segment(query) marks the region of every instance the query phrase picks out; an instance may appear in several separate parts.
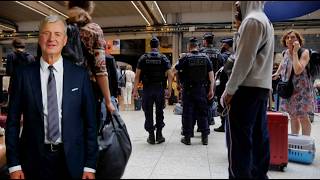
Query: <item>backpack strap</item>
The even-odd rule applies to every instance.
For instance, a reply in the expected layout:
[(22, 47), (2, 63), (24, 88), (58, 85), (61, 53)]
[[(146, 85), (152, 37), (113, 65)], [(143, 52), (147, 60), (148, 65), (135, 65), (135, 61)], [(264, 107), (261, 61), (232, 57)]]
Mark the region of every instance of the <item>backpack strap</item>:
[[(310, 62), (306, 65), (307, 75), (308, 73), (308, 78), (311, 78), (310, 67)], [(305, 50), (305, 48), (300, 48), (298, 51), (298, 59), (300, 60), (302, 54)], [(309, 54), (309, 58), (311, 58), (311, 51), (313, 50), (309, 49), (308, 48)]]

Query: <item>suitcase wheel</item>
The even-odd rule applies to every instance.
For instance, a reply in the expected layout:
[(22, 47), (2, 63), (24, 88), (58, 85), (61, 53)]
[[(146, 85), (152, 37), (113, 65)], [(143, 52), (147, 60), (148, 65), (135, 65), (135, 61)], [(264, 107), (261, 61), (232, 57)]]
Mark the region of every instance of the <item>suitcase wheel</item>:
[(281, 172), (285, 172), (285, 169), (287, 165), (281, 165), (280, 164), (279, 169)]

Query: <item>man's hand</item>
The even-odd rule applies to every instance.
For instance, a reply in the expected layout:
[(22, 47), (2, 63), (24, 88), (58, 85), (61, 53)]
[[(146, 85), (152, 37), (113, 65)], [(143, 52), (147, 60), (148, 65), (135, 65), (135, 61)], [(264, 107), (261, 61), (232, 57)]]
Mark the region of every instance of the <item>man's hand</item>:
[(15, 171), (11, 173), (10, 174), (10, 179), (25, 179), (25, 178), (24, 174), (22, 170), (18, 170), (16, 171)]
[(132, 94), (132, 96), (135, 98), (133, 99), (138, 99), (138, 94), (139, 96), (137, 89), (133, 89)]
[(275, 74), (272, 75), (272, 80), (276, 80), (281, 77), (279, 75), (275, 73)]
[(165, 94), (165, 98), (168, 99), (171, 97), (172, 90), (168, 89)]
[(224, 91), (221, 97), (220, 102), (223, 108), (224, 107), (225, 107), (229, 105), (232, 99), (233, 95), (230, 95), (226, 93), (228, 92)]
[(212, 89), (210, 89), (207, 96), (208, 100), (211, 100), (214, 96), (214, 94)]
[(111, 102), (107, 103), (106, 102), (106, 107), (109, 112), (112, 113), (115, 111), (115, 108)]
[(83, 172), (82, 180), (83, 179), (95, 179), (95, 174), (90, 172)]

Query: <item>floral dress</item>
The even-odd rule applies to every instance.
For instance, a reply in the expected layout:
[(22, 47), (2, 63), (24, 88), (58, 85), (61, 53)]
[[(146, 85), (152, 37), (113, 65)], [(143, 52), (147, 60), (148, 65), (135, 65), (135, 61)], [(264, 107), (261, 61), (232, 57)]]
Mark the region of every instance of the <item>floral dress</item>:
[(91, 61), (86, 63), (88, 67), (89, 73), (92, 79), (95, 76), (103, 75), (107, 75), (107, 69), (106, 67), (105, 58), (106, 42), (104, 38), (103, 32), (101, 28), (98, 24), (94, 23), (89, 23), (82, 27), (80, 29), (80, 36), (82, 41), (88, 50), (90, 54), (94, 56), (94, 59), (87, 61)]
[[(308, 113), (312, 113), (315, 111), (314, 94), (313, 86), (305, 68), (304, 71), (299, 75), (294, 74), (292, 78), (294, 89), (292, 96), (288, 99), (281, 99), (280, 107), (280, 111), (283, 111), (288, 112), (291, 117), (291, 118), (304, 117), (308, 115)], [(284, 80), (288, 80), (290, 76), (290, 73), (294, 73), (292, 67), (292, 62), (291, 57), (288, 50), (286, 50), (284, 54), (284, 58), (283, 63), (281, 67), (280, 72), (283, 81)], [(286, 69), (287, 67), (287, 72), (285, 75)]]

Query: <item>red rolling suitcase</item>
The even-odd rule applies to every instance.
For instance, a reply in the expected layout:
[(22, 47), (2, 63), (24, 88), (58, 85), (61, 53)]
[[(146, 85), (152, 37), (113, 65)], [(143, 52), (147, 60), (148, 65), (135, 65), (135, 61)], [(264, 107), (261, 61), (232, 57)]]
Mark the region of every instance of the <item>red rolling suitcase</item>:
[(284, 172), (284, 168), (287, 166), (288, 162), (288, 117), (285, 113), (277, 112), (269, 112), (271, 111), (267, 112), (268, 121), (268, 125), (270, 144), (270, 168), (276, 168)]

